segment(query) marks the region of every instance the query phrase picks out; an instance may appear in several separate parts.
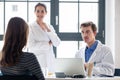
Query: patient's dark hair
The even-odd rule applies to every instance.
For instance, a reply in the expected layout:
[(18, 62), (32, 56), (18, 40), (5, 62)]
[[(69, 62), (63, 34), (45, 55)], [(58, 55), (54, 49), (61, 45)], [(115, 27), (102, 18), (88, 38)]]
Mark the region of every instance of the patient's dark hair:
[(1, 66), (12, 66), (16, 64), (17, 63), (20, 56), (23, 52), (22, 51), (23, 47), (27, 44), (28, 28), (28, 25), (27, 24), (22, 18), (18, 17), (14, 17), (10, 19), (8, 23), (6, 33), (4, 37), (4, 44), (2, 50), (2, 56), (1, 63), (0, 61)]
[(93, 31), (93, 32), (97, 31), (97, 27), (96, 26), (92, 21), (87, 21), (89, 22), (85, 22), (81, 24), (80, 29), (82, 27), (86, 27), (91, 26), (91, 27)]

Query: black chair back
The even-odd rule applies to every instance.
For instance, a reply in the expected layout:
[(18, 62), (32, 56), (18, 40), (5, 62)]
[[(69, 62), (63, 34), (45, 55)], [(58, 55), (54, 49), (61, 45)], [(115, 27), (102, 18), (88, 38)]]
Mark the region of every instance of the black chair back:
[(120, 76), (120, 69), (116, 68), (118, 69), (115, 69), (114, 77), (115, 76)]
[(35, 76), (25, 75), (19, 75), (21, 76), (17, 75), (13, 76), (9, 75), (2, 75), (1, 77), (0, 75), (0, 80), (38, 80)]

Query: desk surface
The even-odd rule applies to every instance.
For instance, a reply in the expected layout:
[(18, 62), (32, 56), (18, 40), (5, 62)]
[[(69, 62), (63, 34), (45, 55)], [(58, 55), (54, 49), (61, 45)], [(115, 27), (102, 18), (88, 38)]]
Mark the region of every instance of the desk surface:
[(46, 80), (120, 80), (120, 77), (94, 77), (92, 78), (46, 78)]

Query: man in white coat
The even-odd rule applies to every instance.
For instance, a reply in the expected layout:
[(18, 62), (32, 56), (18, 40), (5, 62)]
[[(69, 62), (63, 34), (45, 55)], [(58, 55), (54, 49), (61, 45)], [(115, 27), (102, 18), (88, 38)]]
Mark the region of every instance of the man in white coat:
[(111, 49), (107, 46), (103, 44), (98, 40), (95, 39), (95, 37), (97, 33), (97, 29), (96, 25), (92, 22), (84, 22), (86, 23), (82, 23), (80, 27), (81, 31), (81, 34), (84, 41), (87, 45), (83, 48), (82, 48), (79, 50), (78, 51), (75, 56), (77, 58), (83, 58), (83, 59), (85, 63), (85, 68), (89, 63), (93, 62), (91, 63), (94, 63), (93, 71), (92, 72), (94, 76), (113, 76), (114, 74), (114, 62), (112, 53)]

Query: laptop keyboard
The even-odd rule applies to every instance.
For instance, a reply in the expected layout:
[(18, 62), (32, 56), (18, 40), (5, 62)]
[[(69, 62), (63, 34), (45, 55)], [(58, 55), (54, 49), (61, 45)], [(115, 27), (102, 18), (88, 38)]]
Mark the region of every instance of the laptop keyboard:
[(84, 77), (86, 76), (77, 74), (71, 75), (67, 75), (62, 72), (56, 72), (55, 74), (57, 78), (63, 78), (67, 77), (74, 78), (86, 78)]
[(83, 75), (76, 74), (74, 75), (65, 75), (65, 77), (77, 78), (85, 78), (85, 76)]

